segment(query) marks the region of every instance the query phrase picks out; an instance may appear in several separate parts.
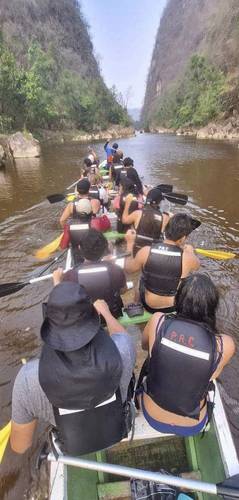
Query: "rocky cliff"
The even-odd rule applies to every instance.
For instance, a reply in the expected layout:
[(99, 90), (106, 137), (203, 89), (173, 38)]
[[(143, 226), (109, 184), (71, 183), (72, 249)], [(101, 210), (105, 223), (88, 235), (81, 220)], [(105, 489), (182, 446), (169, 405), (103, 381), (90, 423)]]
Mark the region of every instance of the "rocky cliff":
[(104, 129), (111, 124), (127, 125), (129, 121), (127, 114), (117, 102), (117, 91), (106, 89), (94, 52), (87, 24), (83, 16), (79, 0), (0, 0), (0, 133), (20, 129), (77, 129), (89, 131)]
[[(239, 63), (239, 0), (169, 0), (161, 20), (156, 39), (147, 81), (145, 99), (142, 114), (143, 120), (151, 122), (153, 110), (163, 99), (166, 93), (182, 79), (191, 57), (195, 54), (205, 56), (206, 60), (220, 69), (229, 78), (233, 88), (238, 85)], [(238, 97), (237, 91), (232, 99), (234, 99), (233, 106)]]
[(82, 14), (78, 0), (1, 0), (0, 5), (0, 26), (4, 39), (17, 58), (20, 63), (24, 63), (26, 59), (26, 54), (30, 44), (34, 41), (39, 42), (42, 48), (46, 51), (52, 46), (62, 65), (68, 69), (76, 71), (85, 76), (96, 77), (100, 76), (98, 65), (93, 53), (93, 46), (89, 36), (87, 24)]

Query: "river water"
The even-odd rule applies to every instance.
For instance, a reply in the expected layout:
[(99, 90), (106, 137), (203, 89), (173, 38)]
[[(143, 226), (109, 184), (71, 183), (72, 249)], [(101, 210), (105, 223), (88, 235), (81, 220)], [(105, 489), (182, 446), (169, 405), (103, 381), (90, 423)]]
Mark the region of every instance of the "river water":
[[(236, 144), (205, 141), (167, 135), (140, 134), (129, 139), (119, 140), (120, 147), (126, 155), (134, 158), (136, 167), (146, 183), (172, 183), (175, 191), (188, 194), (189, 202), (184, 209), (202, 221), (201, 227), (191, 236), (191, 240), (197, 247), (237, 251), (239, 239), (239, 150)], [(74, 143), (70, 144), (48, 145), (43, 147), (43, 153), (40, 159), (24, 159), (8, 165), (0, 173), (0, 259), (1, 283), (25, 280), (38, 274), (45, 264), (36, 260), (34, 254), (38, 248), (56, 238), (60, 231), (58, 221), (64, 205), (60, 203), (51, 206), (46, 199), (47, 194), (64, 192), (65, 188), (79, 177), (82, 163), (88, 147)], [(24, 358), (29, 359), (37, 355), (39, 348), (39, 330), (41, 323), (41, 303), (46, 299), (52, 285), (48, 282), (40, 285), (27, 286), (17, 293), (1, 299), (0, 304), (0, 429), (6, 424), (10, 417), (12, 384)], [(218, 319), (219, 331), (233, 335), (238, 345), (239, 339), (239, 314), (238, 259), (223, 261), (201, 258), (202, 269), (208, 272), (220, 289), (221, 297)], [(0, 498), (11, 500), (26, 498), (24, 494), (30, 483), (30, 477), (34, 476), (34, 460), (32, 453), (19, 458), (8, 450), (0, 474)], [(239, 451), (239, 390), (238, 386), (239, 366), (237, 353), (221, 378), (223, 396), (236, 444)], [(97, 143), (95, 148), (100, 158), (104, 159), (103, 144)], [(180, 207), (171, 206), (172, 211), (179, 211)]]

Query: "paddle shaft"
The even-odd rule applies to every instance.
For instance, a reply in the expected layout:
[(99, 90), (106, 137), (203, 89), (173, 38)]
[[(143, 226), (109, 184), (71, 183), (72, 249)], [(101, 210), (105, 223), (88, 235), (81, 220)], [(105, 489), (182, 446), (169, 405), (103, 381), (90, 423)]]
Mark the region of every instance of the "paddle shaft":
[(54, 258), (52, 262), (51, 262), (45, 267), (44, 268), (39, 274), (39, 277), (43, 275), (43, 273), (44, 273), (56, 262), (66, 253), (67, 249), (65, 249), (60, 255)]
[(73, 457), (66, 455), (61, 455), (56, 458), (54, 454), (50, 453), (47, 458), (48, 461), (56, 461), (63, 464), (84, 469), (109, 473), (130, 478), (134, 478), (157, 483), (161, 483), (174, 486), (174, 487), (186, 489), (192, 491), (198, 491), (213, 495), (221, 494), (228, 495), (238, 498), (239, 496), (239, 489), (231, 487), (221, 486), (211, 483), (190, 479), (182, 478), (169, 474), (147, 471), (129, 467), (118, 465), (87, 460), (86, 459)]
[(76, 184), (77, 186), (77, 184), (81, 179), (82, 178), (79, 179), (65, 189), (68, 190), (75, 186)]

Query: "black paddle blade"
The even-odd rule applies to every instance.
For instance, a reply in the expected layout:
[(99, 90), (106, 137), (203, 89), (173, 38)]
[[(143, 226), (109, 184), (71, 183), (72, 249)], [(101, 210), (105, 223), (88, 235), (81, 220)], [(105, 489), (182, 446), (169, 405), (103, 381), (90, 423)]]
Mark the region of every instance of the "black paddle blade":
[(217, 484), (217, 494), (222, 495), (224, 499), (226, 499), (239, 498), (239, 473), (235, 475), (228, 478), (222, 482)]
[(173, 186), (168, 184), (160, 184), (155, 187), (160, 190), (163, 193), (171, 193), (173, 189)]
[(185, 235), (188, 236), (190, 234), (201, 225), (201, 222), (196, 219), (195, 219), (190, 216), (188, 216), (190, 220), (190, 230), (189, 228)]
[(19, 283), (10, 283), (0, 284), (0, 297), (2, 297), (15, 293), (25, 287), (28, 283), (21, 283), (17, 282)]
[(47, 200), (52, 204), (63, 201), (65, 199), (65, 195), (63, 194), (54, 194), (47, 196)]
[(192, 230), (194, 230), (201, 226), (201, 222), (199, 220), (192, 218), (191, 221), (192, 226)]
[(186, 204), (188, 200), (188, 196), (183, 194), (175, 193), (170, 193), (164, 194), (164, 198), (165, 198), (170, 202), (181, 205), (186, 205)]

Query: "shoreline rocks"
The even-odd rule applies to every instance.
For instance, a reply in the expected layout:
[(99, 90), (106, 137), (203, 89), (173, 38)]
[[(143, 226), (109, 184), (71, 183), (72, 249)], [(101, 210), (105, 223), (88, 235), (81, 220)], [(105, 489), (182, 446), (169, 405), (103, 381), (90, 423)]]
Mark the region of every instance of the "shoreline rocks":
[(232, 115), (228, 116), (225, 116), (226, 119), (219, 121), (211, 122), (207, 125), (201, 128), (188, 126), (189, 127), (181, 127), (178, 129), (168, 129), (160, 127), (152, 127), (149, 132), (156, 133), (175, 134), (178, 136), (185, 136), (194, 137), (197, 139), (209, 139), (220, 140), (239, 141), (239, 113), (234, 109)]
[(34, 138), (32, 134), (28, 133), (17, 132), (14, 134), (10, 135), (8, 139), (8, 143), (9, 149), (14, 159), (21, 158), (32, 158), (39, 157), (41, 153), (40, 144), (38, 140)]
[(130, 137), (135, 135), (135, 131), (133, 127), (123, 127), (116, 125), (111, 127), (106, 130), (92, 133), (80, 132), (76, 130), (72, 131), (51, 131), (45, 130), (39, 131), (41, 138), (41, 142), (63, 143), (66, 142), (78, 142), (82, 144), (100, 141), (106, 141), (107, 139), (111, 140), (123, 137)]
[(76, 130), (72, 131), (60, 131), (40, 130), (36, 132), (40, 139), (40, 140), (35, 139), (31, 133), (27, 133), (17, 132), (11, 135), (0, 135), (0, 167), (1, 165), (1, 160), (3, 163), (7, 159), (11, 161), (20, 158), (35, 158), (41, 156), (41, 143), (48, 142), (54, 143), (77, 142), (82, 144), (109, 140), (126, 137), (130, 137), (135, 135), (135, 131), (133, 127), (122, 127), (118, 125), (115, 125), (106, 130), (93, 133), (80, 132)]

